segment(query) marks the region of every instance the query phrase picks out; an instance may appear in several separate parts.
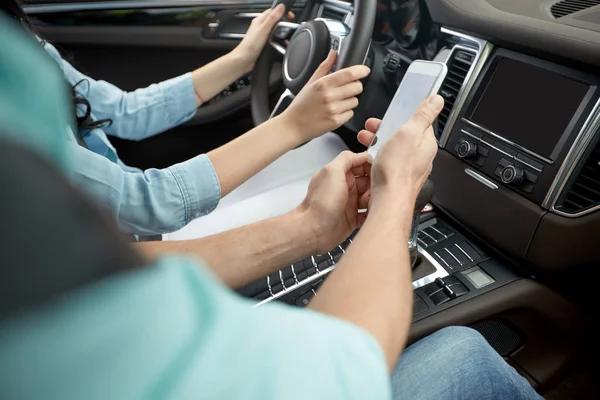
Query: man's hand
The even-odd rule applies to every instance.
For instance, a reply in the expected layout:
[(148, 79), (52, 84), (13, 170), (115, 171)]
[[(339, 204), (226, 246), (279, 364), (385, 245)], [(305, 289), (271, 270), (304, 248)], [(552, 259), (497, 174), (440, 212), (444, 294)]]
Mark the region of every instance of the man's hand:
[(367, 161), (367, 153), (357, 154), (347, 151), (342, 153), (315, 175), (311, 180), (306, 198), (298, 208), (309, 225), (313, 227), (317, 253), (325, 253), (344, 240), (358, 227), (364, 222), (366, 215), (357, 213), (359, 209), (366, 209), (369, 201), (368, 194), (370, 186), (370, 165)]
[[(400, 188), (407, 189), (416, 197), (430, 173), (432, 168), (432, 163), (438, 148), (433, 131), (432, 124), (444, 105), (443, 97), (435, 94), (423, 102), (408, 122), (399, 128), (396, 132), (382, 147), (374, 161), (372, 168), (372, 193), (374, 201), (380, 196), (380, 192), (390, 193), (392, 197)], [(372, 121), (367, 128), (375, 128), (376, 123)], [(363, 139), (368, 134), (362, 133)]]
[[(259, 57), (271, 33), (276, 25), (281, 19), (285, 11), (285, 4), (280, 4), (273, 9), (268, 9), (263, 12), (257, 17), (253, 19), (247, 32), (244, 38), (240, 43), (232, 52), (239, 54), (239, 60), (245, 65), (248, 72), (251, 71)], [(290, 11), (287, 15), (288, 19), (294, 19), (294, 14)]]
[(336, 53), (331, 51), (326, 59), (322, 62), (309, 81), (296, 97), (286, 111), (278, 117), (285, 121), (286, 129), (299, 136), (303, 143), (337, 128), (351, 119), (353, 115), (353, 109), (359, 104), (357, 96), (364, 90), (360, 80), (369, 75), (370, 69), (363, 65), (357, 65), (328, 74), (336, 62)]
[(371, 118), (366, 121), (365, 125), (365, 129), (362, 130), (358, 133), (357, 138), (360, 143), (368, 147), (371, 143), (378, 129), (381, 124), (382, 120), (377, 118)]

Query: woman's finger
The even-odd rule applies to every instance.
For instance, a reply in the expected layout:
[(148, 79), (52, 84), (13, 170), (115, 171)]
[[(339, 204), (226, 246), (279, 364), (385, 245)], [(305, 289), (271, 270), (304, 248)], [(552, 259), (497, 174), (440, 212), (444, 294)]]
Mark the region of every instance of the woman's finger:
[(359, 102), (357, 98), (356, 97), (352, 97), (346, 99), (335, 102), (333, 106), (333, 112), (336, 114), (341, 114), (346, 112), (346, 111), (355, 109), (358, 106)]
[(291, 11), (288, 11), (287, 15), (287, 19), (289, 20), (293, 20), (295, 17), (295, 13)]
[(332, 95), (332, 99), (337, 100), (341, 100), (357, 96), (362, 93), (363, 89), (363, 84), (359, 81), (354, 81), (345, 85), (334, 88), (331, 91)]
[(363, 65), (356, 65), (335, 72), (327, 76), (327, 84), (332, 87), (340, 86), (345, 85), (353, 81), (359, 80), (364, 78), (370, 74), (370, 70), (367, 66)]

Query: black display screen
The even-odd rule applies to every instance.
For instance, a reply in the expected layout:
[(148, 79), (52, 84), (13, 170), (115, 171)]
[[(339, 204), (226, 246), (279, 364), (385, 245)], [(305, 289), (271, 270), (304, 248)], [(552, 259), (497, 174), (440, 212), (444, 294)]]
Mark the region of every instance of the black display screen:
[(587, 93), (589, 85), (541, 68), (508, 58), (499, 58), (495, 71), (471, 117), (471, 121), (514, 143), (519, 145), (545, 158), (551, 158), (552, 153)]

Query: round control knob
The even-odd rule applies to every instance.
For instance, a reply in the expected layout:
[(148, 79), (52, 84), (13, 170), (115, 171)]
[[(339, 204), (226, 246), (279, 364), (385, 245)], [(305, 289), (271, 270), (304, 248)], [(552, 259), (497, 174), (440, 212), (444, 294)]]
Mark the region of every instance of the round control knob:
[(470, 158), (476, 155), (477, 153), (477, 145), (474, 143), (467, 140), (461, 140), (458, 145), (457, 148), (457, 154), (461, 159)]
[(501, 180), (506, 184), (518, 184), (522, 182), (524, 173), (522, 168), (518, 166), (513, 165), (509, 165), (504, 167), (501, 174)]

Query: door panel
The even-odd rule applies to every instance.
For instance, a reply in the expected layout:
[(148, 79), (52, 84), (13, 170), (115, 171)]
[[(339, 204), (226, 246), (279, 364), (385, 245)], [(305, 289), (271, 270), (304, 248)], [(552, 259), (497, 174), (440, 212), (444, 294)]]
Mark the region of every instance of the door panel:
[[(270, 2), (232, 1), (178, 1), (174, 0), (118, 1), (41, 4), (29, 5), (27, 10), (42, 37), (55, 44), (64, 57), (80, 70), (93, 78), (106, 80), (126, 90), (134, 90), (193, 70), (225, 54), (236, 46), (254, 16), (270, 6)], [(222, 95), (201, 107), (194, 118), (186, 124), (156, 137), (135, 143), (114, 139), (114, 144), (125, 162), (142, 168), (167, 166), (220, 146), (253, 127), (249, 107), (250, 96), (249, 77), (243, 77), (228, 88)], [(276, 97), (280, 84), (280, 68), (275, 65), (271, 78), (272, 90)]]

